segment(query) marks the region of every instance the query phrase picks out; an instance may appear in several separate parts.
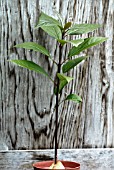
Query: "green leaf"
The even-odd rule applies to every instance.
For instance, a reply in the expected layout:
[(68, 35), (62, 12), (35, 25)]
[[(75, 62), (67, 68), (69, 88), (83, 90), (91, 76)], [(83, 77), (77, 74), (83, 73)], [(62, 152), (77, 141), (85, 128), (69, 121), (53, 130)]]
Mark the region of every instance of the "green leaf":
[(71, 22), (67, 22), (64, 27), (64, 30), (69, 29), (67, 28), (71, 27), (72, 22), (71, 24)]
[[(66, 76), (63, 74), (57, 73), (57, 75), (60, 81), (59, 84), (59, 94), (61, 92), (64, 87), (65, 86), (72, 80), (74, 79), (71, 77)], [(55, 95), (57, 92), (57, 87), (55, 90)]]
[(57, 41), (62, 45), (66, 44), (68, 42), (65, 40), (58, 39)]
[(69, 58), (75, 55), (77, 55), (84, 50), (89, 48), (93, 46), (97, 46), (96, 45), (101, 43), (107, 40), (107, 38), (103, 37), (92, 37), (84, 39), (84, 43), (83, 41), (78, 47), (74, 47), (71, 49), (70, 50), (68, 56)]
[(68, 40), (62, 40), (58, 39), (58, 42), (62, 44), (63, 46), (65, 43), (69, 43), (75, 46), (76, 47), (84, 41), (84, 39), (71, 40), (70, 41)]
[(83, 102), (82, 101), (81, 97), (76, 94), (71, 94), (67, 96), (65, 100), (71, 100), (77, 103)]
[(79, 39), (75, 40), (68, 41), (66, 42), (70, 43), (76, 47), (84, 41), (84, 39)]
[(18, 44), (14, 46), (14, 47), (27, 49), (36, 51), (40, 52), (49, 57), (50, 57), (50, 55), (47, 49), (46, 49), (42, 46), (36, 43), (32, 42), (26, 42), (24, 43)]
[(50, 76), (48, 74), (42, 67), (31, 61), (27, 60), (8, 60), (24, 68), (26, 68), (33, 71), (43, 74), (52, 80)]
[(38, 25), (37, 23), (36, 28), (37, 28), (44, 26), (48, 26), (46, 27), (51, 26), (58, 26), (56, 25), (60, 26), (61, 26), (61, 25), (58, 20), (55, 19), (42, 12), (41, 13), (41, 14), (39, 18)]
[(57, 73), (57, 75), (60, 81), (62, 81), (66, 80), (67, 82), (68, 83), (74, 78), (66, 76), (63, 74)]
[(82, 61), (86, 59), (88, 56), (84, 56), (80, 57), (76, 58), (77, 59), (70, 60), (66, 63), (63, 65), (62, 69), (63, 73), (65, 73), (72, 69), (73, 68), (77, 65)]
[(56, 39), (61, 39), (62, 38), (62, 34), (61, 29), (57, 26), (42, 26), (41, 28), (47, 33), (51, 36), (55, 38)]
[(72, 35), (77, 35), (91, 32), (100, 27), (102, 26), (98, 24), (76, 24), (72, 26), (67, 32), (67, 34)]

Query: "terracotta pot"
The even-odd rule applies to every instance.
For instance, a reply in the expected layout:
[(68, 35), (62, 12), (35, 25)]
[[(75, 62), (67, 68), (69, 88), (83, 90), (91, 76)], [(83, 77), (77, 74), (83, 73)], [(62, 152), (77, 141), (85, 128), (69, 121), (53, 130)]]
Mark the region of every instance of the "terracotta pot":
[[(44, 161), (42, 162), (38, 162), (33, 164), (34, 170), (37, 170), (48, 169), (48, 167), (50, 167), (54, 161)], [(67, 161), (61, 161), (65, 168), (71, 170), (76, 170), (74, 169), (79, 170), (80, 170), (80, 164), (75, 162)]]

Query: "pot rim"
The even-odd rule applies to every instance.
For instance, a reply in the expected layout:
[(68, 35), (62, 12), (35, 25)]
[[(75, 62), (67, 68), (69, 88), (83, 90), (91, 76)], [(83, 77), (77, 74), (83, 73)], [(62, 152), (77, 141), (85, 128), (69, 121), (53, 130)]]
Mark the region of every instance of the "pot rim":
[[(64, 166), (69, 168), (70, 169), (79, 169), (80, 167), (80, 163), (78, 163), (73, 161), (61, 160), (57, 160), (61, 162), (62, 162)], [(44, 166), (43, 168), (43, 164), (49, 163), (50, 164), (49, 167), (54, 161), (55, 160), (50, 160), (48, 161), (40, 161), (33, 164), (33, 167), (36, 168), (42, 169), (46, 169), (48, 168)], [(65, 163), (68, 163), (72, 165), (73, 164), (75, 165), (70, 167), (69, 166), (65, 166)], [(39, 166), (39, 164), (40, 164), (40, 165)]]

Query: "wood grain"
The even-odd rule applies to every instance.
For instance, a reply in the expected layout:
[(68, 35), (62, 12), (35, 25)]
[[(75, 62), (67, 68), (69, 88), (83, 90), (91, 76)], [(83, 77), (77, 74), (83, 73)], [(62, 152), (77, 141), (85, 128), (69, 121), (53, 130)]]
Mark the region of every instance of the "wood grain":
[[(69, 93), (73, 92), (79, 94), (82, 98), (84, 102), (80, 105), (76, 105), (75, 103), (67, 102), (61, 105), (59, 111), (59, 148), (83, 148), (87, 147), (91, 148), (104, 147), (114, 147), (114, 87), (114, 50), (113, 52), (114, 44), (114, 4), (113, 0), (93, 0), (95, 1), (87, 0), (50, 0), (46, 1), (42, 0), (16, 0), (0, 0), (0, 13), (1, 33), (0, 40), (1, 44), (0, 49), (0, 137), (0, 149), (26, 149), (49, 148), (54, 148), (54, 123), (55, 117), (53, 111), (55, 104), (55, 98), (53, 94), (53, 85), (46, 77), (15, 66), (6, 60), (13, 59), (27, 59), (38, 63), (44, 67), (46, 71), (48, 71), (50, 75), (54, 75), (57, 67), (44, 56), (36, 52), (13, 48), (14, 45), (22, 42), (31, 41), (40, 43), (48, 49), (49, 49), (57, 62), (58, 56), (58, 47), (55, 41), (40, 30), (35, 30), (34, 28), (38, 20), (40, 12), (42, 11), (56, 18), (55, 9), (60, 12), (67, 21), (73, 21), (76, 23), (98, 23), (102, 24), (102, 28), (95, 32), (89, 35), (101, 36), (105, 36), (109, 38), (106, 43), (104, 43), (85, 52), (90, 58), (68, 74), (74, 77), (76, 79), (65, 88), (65, 92)], [(69, 46), (65, 46), (62, 55), (63, 59), (69, 50)], [(61, 100), (65, 97), (61, 94)]]
[[(64, 149), (58, 151), (58, 159), (61, 160), (74, 161), (80, 163), (81, 170), (104, 170), (104, 169), (113, 170), (114, 168), (114, 150), (112, 149), (71, 149), (62, 150)], [(32, 168), (33, 163), (35, 163), (41, 161), (53, 160), (53, 154), (54, 156), (53, 150), (37, 150), (33, 151), (29, 150), (31, 151), (8, 151), (0, 152), (0, 169), (4, 170), (8, 169), (9, 170), (16, 170), (14, 169), (21, 170), (33, 170), (33, 166)]]

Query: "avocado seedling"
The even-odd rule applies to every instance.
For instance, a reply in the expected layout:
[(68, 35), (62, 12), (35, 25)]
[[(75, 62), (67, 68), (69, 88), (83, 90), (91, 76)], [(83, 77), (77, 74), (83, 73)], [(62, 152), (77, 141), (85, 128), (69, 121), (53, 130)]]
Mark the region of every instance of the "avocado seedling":
[[(88, 38), (80, 38), (72, 39), (75, 37), (79, 37), (79, 35), (86, 34), (95, 30), (102, 26), (98, 25), (100, 24), (75, 24), (70, 22), (64, 23), (63, 18), (62, 20), (60, 16), (57, 21), (57, 19), (53, 18), (42, 12), (41, 13), (39, 17), (38, 24), (36, 25), (36, 29), (40, 28), (49, 35), (55, 39), (56, 39), (58, 45), (59, 51), (57, 60), (54, 59), (54, 56), (51, 56), (51, 51), (46, 49), (45, 47), (35, 42), (26, 42), (19, 44), (18, 44), (14, 47), (18, 48), (22, 48), (39, 52), (46, 56), (56, 65), (57, 69), (57, 71), (55, 77), (57, 77), (53, 80), (52, 76), (41, 66), (37, 63), (34, 63), (33, 61), (18, 59), (20, 60), (9, 60), (12, 62), (20, 66), (36, 72), (48, 77), (51, 82), (53, 83), (54, 87), (54, 93), (56, 98), (55, 117), (55, 149), (54, 162), (50, 163), (48, 169), (62, 169), (66, 168), (66, 163), (63, 162), (63, 164), (59, 161), (57, 156), (58, 142), (58, 120), (59, 104), (68, 100), (78, 103), (82, 102), (82, 101), (81, 97), (76, 94), (68, 94), (63, 100), (59, 102), (59, 98), (65, 86), (67, 86), (72, 80), (73, 82), (73, 77), (69, 77), (67, 74), (70, 70), (74, 69), (77, 65), (88, 58), (88, 56), (78, 56), (80, 53), (89, 48), (93, 46), (95, 46), (107, 40), (107, 38), (103, 37), (97, 37), (91, 36)], [(63, 48), (65, 44), (71, 44), (71, 48), (70, 49), (64, 58), (62, 58), (62, 54)], [(35, 163), (33, 168), (38, 169), (39, 164), (37, 162), (37, 167), (36, 167)], [(43, 165), (41, 166), (40, 164), (40, 169), (43, 169)], [(78, 166), (79, 168), (79, 164), (75, 164)], [(72, 164), (71, 168), (72, 166), (73, 168), (73, 162)], [(74, 168), (75, 170), (75, 166), (74, 164)]]

